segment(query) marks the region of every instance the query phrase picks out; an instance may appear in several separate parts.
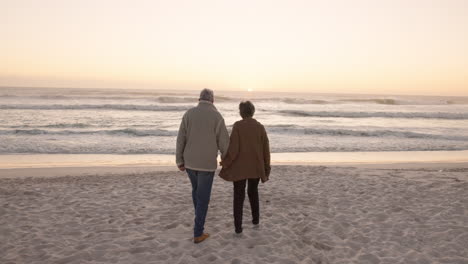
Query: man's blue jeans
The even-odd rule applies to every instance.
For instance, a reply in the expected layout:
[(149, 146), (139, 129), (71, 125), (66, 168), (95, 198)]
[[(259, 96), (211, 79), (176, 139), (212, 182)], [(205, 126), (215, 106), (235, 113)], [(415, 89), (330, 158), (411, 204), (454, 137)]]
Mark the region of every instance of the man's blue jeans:
[(194, 206), (195, 211), (194, 230), (194, 237), (198, 237), (202, 235), (204, 230), (204, 226), (211, 194), (212, 185), (215, 172), (199, 171), (188, 169), (186, 169), (192, 185), (192, 198)]

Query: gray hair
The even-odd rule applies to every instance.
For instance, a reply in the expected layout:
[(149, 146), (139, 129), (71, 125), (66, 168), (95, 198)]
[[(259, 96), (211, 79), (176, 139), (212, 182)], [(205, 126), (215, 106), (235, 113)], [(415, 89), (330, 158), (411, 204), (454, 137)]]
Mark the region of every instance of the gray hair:
[(200, 92), (200, 95), (199, 100), (203, 100), (213, 102), (214, 100), (214, 95), (213, 90), (206, 88)]

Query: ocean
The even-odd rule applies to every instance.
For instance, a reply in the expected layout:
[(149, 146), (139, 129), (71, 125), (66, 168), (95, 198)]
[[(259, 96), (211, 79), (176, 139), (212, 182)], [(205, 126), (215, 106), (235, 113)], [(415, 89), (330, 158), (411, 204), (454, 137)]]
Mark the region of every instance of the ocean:
[[(468, 97), (401, 96), (391, 95), (358, 95), (250, 92), (228, 92), (215, 90), (215, 105), (223, 116), (229, 131), (234, 122), (240, 119), (237, 106), (241, 100), (251, 100), (256, 108), (255, 118), (265, 126), (269, 136), (271, 149), (273, 153), (312, 152), (448, 151), (468, 149)], [(0, 154), (174, 154), (177, 131), (184, 112), (197, 104), (198, 91), (165, 91), (137, 89), (70, 89), (48, 88), (14, 88), (2, 87), (0, 91)]]

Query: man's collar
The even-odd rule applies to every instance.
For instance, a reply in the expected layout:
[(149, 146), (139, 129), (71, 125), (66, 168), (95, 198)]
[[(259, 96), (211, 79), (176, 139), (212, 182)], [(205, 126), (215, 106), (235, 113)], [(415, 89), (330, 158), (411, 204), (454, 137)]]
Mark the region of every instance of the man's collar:
[(214, 104), (210, 101), (204, 100), (199, 100), (199, 103), (209, 104), (213, 105)]

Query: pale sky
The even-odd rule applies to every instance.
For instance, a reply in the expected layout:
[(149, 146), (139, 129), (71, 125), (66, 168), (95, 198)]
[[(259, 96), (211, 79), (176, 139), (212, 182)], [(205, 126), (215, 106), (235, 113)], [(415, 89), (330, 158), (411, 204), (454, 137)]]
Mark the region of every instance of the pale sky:
[(41, 86), (54, 87), (115, 88), (196, 89), (207, 87), (223, 90), (256, 90), (336, 93), (411, 94), (434, 95), (468, 95), (468, 0), (322, 0), (249, 1), (199, 0), (186, 1), (172, 0), (134, 0), (130, 1), (108, 0), (0, 0), (0, 86)]

